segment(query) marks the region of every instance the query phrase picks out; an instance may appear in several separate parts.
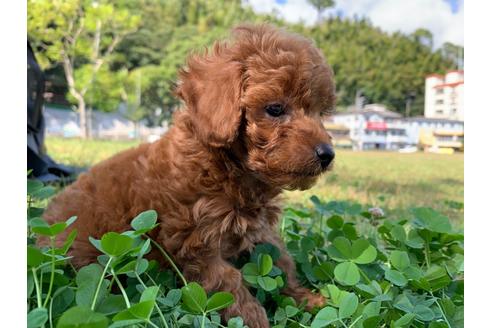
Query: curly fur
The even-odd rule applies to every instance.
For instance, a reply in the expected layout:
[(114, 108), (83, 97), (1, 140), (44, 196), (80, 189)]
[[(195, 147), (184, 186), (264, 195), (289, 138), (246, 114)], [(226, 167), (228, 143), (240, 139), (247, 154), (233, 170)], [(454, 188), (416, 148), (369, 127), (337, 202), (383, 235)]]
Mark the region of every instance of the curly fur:
[[(269, 327), (266, 312), (243, 284), (240, 271), (227, 262), (244, 251), (249, 251), (258, 243), (268, 242), (280, 247), (282, 254), (277, 264), (287, 274), (288, 282), (282, 292), (295, 298), (298, 302), (307, 301), (309, 307), (322, 305), (325, 299), (300, 286), (296, 279), (295, 266), (285, 249), (276, 229), (280, 209), (276, 199), (283, 189), (308, 189), (323, 171), (314, 153), (314, 147), (321, 143), (331, 143), (331, 138), (322, 125), (320, 113), (331, 110), (334, 102), (334, 85), (331, 72), (319, 50), (307, 39), (267, 25), (243, 25), (234, 29), (232, 41), (215, 44), (211, 51), (190, 56), (184, 69), (180, 71), (176, 94), (184, 101), (185, 107), (175, 114), (173, 127), (158, 141), (125, 151), (93, 167), (52, 201), (43, 216), (51, 223), (75, 215), (79, 217), (74, 226), (79, 232), (71, 251), (74, 265), (79, 267), (94, 261), (98, 254), (88, 240), (89, 236), (99, 238), (108, 231), (126, 231), (133, 216), (151, 208), (158, 212), (160, 225), (151, 236), (170, 253), (189, 280), (199, 281), (207, 290), (224, 290), (234, 293), (236, 302), (223, 312), (224, 319), (240, 314), (250, 327)], [(276, 118), (266, 115), (264, 107), (271, 102), (283, 103), (287, 109), (286, 115)]]

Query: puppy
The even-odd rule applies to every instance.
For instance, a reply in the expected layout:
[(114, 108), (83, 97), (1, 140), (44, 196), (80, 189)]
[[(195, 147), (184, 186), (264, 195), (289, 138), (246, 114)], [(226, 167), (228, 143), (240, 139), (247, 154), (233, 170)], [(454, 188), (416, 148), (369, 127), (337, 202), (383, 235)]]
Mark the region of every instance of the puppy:
[(252, 250), (256, 243), (272, 243), (283, 253), (276, 264), (287, 274), (287, 283), (281, 292), (295, 298), (298, 302), (307, 301), (308, 307), (323, 306), (324, 298), (299, 285), (294, 264), (278, 235), (276, 226), (281, 210), (275, 198), (285, 189), (306, 189), (313, 185), (319, 175), (330, 167), (334, 157), (330, 136), (322, 126), (322, 116), (334, 106), (334, 84), (331, 70), (319, 50), (308, 39), (265, 25), (244, 25), (234, 29), (232, 41), (215, 44), (209, 53), (190, 55), (185, 69), (180, 70), (176, 93), (184, 102), (185, 107), (174, 115), (172, 128), (157, 142), (123, 152), (95, 166), (57, 196), (49, 205), (44, 216), (50, 223), (75, 215), (79, 217), (73, 226), (79, 232), (71, 251), (74, 265), (81, 267), (95, 260), (99, 252), (89, 243), (88, 236), (99, 238), (107, 231), (126, 231), (132, 218), (144, 210), (155, 209), (159, 215), (159, 224), (152, 236), (173, 258), (189, 280), (201, 283), (207, 291), (217, 290), (230, 291), (235, 297), (235, 303), (223, 312), (223, 319), (240, 315), (249, 327), (269, 327), (265, 311), (243, 283), (241, 272), (228, 262), (242, 252)]

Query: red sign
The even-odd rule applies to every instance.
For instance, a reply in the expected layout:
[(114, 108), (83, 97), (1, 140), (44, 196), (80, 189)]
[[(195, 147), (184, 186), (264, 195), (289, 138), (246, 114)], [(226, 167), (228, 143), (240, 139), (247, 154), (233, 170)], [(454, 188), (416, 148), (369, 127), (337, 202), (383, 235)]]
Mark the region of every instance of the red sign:
[(366, 129), (371, 130), (387, 130), (387, 127), (386, 122), (367, 122), (366, 125)]

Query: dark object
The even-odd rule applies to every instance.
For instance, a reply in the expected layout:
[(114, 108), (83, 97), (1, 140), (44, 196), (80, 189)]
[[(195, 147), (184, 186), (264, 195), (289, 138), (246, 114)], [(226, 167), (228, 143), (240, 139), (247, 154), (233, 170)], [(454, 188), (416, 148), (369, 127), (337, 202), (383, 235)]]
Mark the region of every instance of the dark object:
[(315, 147), (315, 149), (317, 157), (320, 159), (321, 165), (324, 169), (325, 168), (331, 163), (335, 156), (333, 149), (330, 145), (326, 144), (321, 144)]
[(269, 115), (274, 117), (278, 117), (283, 114), (285, 113), (284, 106), (281, 104), (270, 104), (265, 107), (266, 110)]
[(79, 171), (78, 169), (59, 164), (53, 161), (46, 153), (44, 144), (45, 126), (45, 122), (43, 114), (43, 109), (44, 97), (43, 99), (45, 81), (44, 74), (37, 62), (28, 40), (27, 47), (27, 169), (32, 171), (31, 175), (36, 178), (44, 182), (58, 182), (62, 180), (67, 181), (73, 180), (74, 175)]

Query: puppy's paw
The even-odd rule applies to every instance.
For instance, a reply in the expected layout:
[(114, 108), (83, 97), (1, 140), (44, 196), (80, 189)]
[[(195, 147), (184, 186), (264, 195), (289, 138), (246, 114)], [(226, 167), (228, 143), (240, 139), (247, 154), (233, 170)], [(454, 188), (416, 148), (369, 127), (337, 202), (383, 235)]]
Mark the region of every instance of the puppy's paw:
[(323, 295), (312, 293), (308, 288), (300, 287), (291, 291), (289, 294), (294, 297), (294, 298), (298, 304), (306, 303), (306, 310), (310, 311), (314, 308), (320, 308), (326, 305), (326, 299)]
[(309, 312), (310, 311), (314, 308), (320, 308), (326, 305), (326, 298), (323, 296), (319, 294), (315, 294), (310, 292), (308, 292), (304, 295), (304, 299), (307, 300), (306, 308)]

